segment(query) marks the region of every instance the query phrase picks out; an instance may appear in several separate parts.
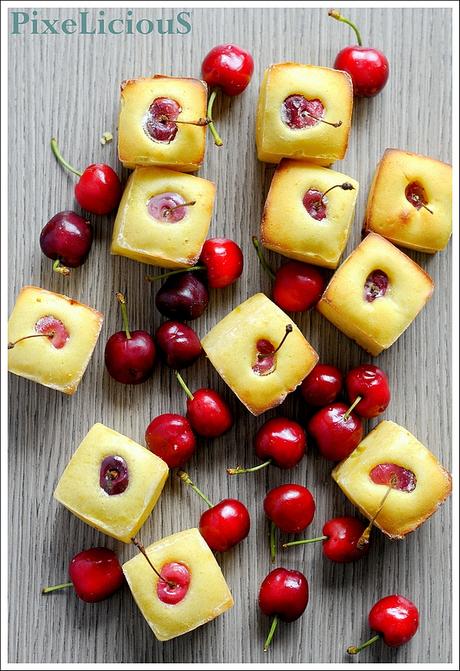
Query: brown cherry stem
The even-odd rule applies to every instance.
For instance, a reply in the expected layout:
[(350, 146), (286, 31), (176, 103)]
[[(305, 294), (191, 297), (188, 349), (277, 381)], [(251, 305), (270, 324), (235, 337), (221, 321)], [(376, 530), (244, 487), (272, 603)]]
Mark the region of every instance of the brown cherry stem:
[(176, 370), (174, 373), (180, 385), (186, 394), (189, 399), (193, 401), (194, 397), (192, 393), (182, 377), (180, 373)]
[(429, 213), (434, 214), (434, 213), (431, 209), (427, 207), (427, 205), (423, 203), (419, 195), (417, 194), (413, 194), (412, 197), (413, 201), (414, 200), (421, 205), (420, 206), (427, 210)]
[(206, 270), (206, 266), (202, 265), (197, 265), (185, 268), (182, 268), (157, 275), (146, 275), (145, 278), (146, 281), (153, 282), (157, 280), (162, 280), (174, 275), (182, 273), (191, 271), (195, 271)]
[(48, 334), (34, 334), (22, 337), (17, 340), (13, 342), (8, 342), (8, 349), (12, 349), (16, 346), (15, 345), (22, 341), (33, 338), (44, 337), (51, 339), (54, 337), (55, 333), (56, 332), (52, 332)]
[(348, 419), (350, 415), (353, 410), (358, 404), (362, 399), (362, 397), (361, 396), (357, 396), (355, 400), (352, 404), (343, 415), (343, 419), (346, 420)]
[(330, 122), (323, 119), (305, 110), (301, 113), (301, 114), (309, 117), (314, 119), (319, 122), (324, 123), (333, 127), (336, 128), (340, 127), (342, 125), (342, 121), (340, 120), (337, 122)]
[(252, 242), (254, 247), (256, 251), (260, 262), (263, 268), (267, 273), (272, 280), (275, 280), (276, 275), (274, 271), (269, 264), (264, 255), (261, 248), (260, 242), (256, 236), (252, 236)]
[(57, 272), (65, 276), (71, 275), (70, 274), (70, 270), (67, 266), (61, 265), (60, 259), (56, 259), (53, 264), (53, 271)]
[(60, 584), (58, 585), (50, 586), (43, 588), (41, 593), (44, 594), (50, 593), (59, 590), (71, 587), (73, 587), (73, 583), (72, 582), (68, 582), (66, 583)]
[(336, 188), (340, 188), (344, 190), (354, 190), (354, 186), (350, 183), (349, 182), (345, 182), (341, 184), (337, 184), (331, 187), (324, 192), (321, 198), (321, 202), (325, 203), (324, 202), (324, 199), (327, 194), (332, 190)]
[(121, 292), (116, 292), (116, 297), (119, 304), (120, 304), (123, 324), (123, 330), (125, 331), (127, 339), (129, 340), (131, 339), (131, 335), (129, 330), (129, 326), (127, 312), (126, 301), (124, 296)]
[(250, 468), (246, 468), (239, 466), (235, 468), (227, 468), (227, 474), (232, 475), (236, 475), (253, 472), (260, 470), (266, 467), (272, 463), (271, 458), (269, 460), (259, 465)]
[(357, 654), (364, 649), (372, 645), (381, 638), (381, 634), (377, 634), (375, 635), (365, 642), (358, 646), (349, 646), (347, 649), (347, 653), (351, 655), (353, 655)]
[(194, 206), (196, 203), (196, 201), (190, 201), (184, 203), (178, 204), (174, 206), (165, 208), (163, 211), (163, 216), (170, 216), (168, 215), (177, 209), (178, 209), (182, 207)]
[(393, 474), (391, 478), (390, 483), (386, 491), (376, 512), (373, 516), (368, 525), (360, 537), (357, 542), (357, 549), (363, 549), (369, 543), (370, 535), (373, 526), (376, 519), (380, 513), (390, 492), (395, 486), (397, 483), (397, 477)]
[(133, 537), (131, 539), (132, 542), (138, 549), (143, 555), (154, 572), (160, 579), (168, 584), (170, 588), (174, 588), (177, 586), (174, 582), (167, 580), (161, 576), (160, 572), (155, 568), (147, 554), (145, 548), (141, 542), (137, 538)]
[(271, 357), (278, 352), (284, 343), (289, 334), (293, 331), (293, 328), (291, 324), (287, 324), (286, 327), (285, 333), (282, 339), (279, 344), (273, 352), (267, 353), (258, 353), (258, 359), (259, 361), (268, 357)]
[(165, 122), (169, 122), (173, 123), (178, 124), (192, 125), (201, 127), (209, 125), (210, 122), (209, 119), (200, 118), (195, 121), (183, 120), (171, 119), (166, 115), (161, 115), (159, 118), (160, 121)]
[(313, 543), (326, 540), (330, 537), (323, 535), (322, 536), (308, 539), (303, 539), (286, 543), (282, 544), (282, 548), (286, 548), (294, 546), (306, 544)]
[(182, 481), (188, 485), (205, 501), (209, 508), (212, 508), (213, 506), (212, 502), (206, 496), (191, 480), (188, 474), (182, 470), (177, 471), (177, 475)]

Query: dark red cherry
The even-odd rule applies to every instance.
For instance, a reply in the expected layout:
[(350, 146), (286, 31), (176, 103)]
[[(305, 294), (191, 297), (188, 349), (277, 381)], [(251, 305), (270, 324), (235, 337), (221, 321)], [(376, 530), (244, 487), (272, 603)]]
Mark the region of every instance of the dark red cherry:
[(161, 143), (168, 144), (174, 140), (178, 130), (178, 126), (174, 122), (182, 110), (179, 104), (174, 100), (169, 98), (161, 97), (155, 99), (150, 106), (144, 121), (144, 130), (149, 137), (156, 142)]
[(201, 356), (202, 350), (201, 343), (197, 335), (193, 329), (185, 324), (175, 321), (167, 321), (158, 328), (155, 335), (156, 342), (161, 353), (167, 365), (177, 370), (189, 366)]
[(203, 314), (208, 304), (208, 292), (206, 287), (202, 281), (198, 278), (194, 272), (186, 272), (186, 273), (170, 276), (159, 289), (156, 295), (156, 306), (160, 313), (169, 318), (175, 320), (192, 320), (197, 318)]
[(146, 429), (145, 438), (148, 449), (165, 461), (170, 468), (181, 467), (191, 458), (195, 451), (196, 447), (196, 439), (188, 419), (181, 415), (169, 413), (165, 413), (154, 418)]
[(162, 567), (160, 572), (161, 578), (157, 583), (157, 595), (160, 601), (173, 606), (183, 600), (187, 593), (190, 585), (191, 578), (189, 569), (185, 564), (177, 562), (169, 562)]
[(116, 495), (121, 494), (125, 491), (129, 484), (129, 475), (127, 463), (121, 456), (115, 455), (110, 455), (103, 459), (100, 467), (99, 482), (101, 488), (109, 495)]
[(202, 250), (199, 263), (206, 266), (208, 284), (212, 288), (222, 288), (231, 285), (241, 276), (243, 268), (243, 255), (239, 246), (233, 240), (222, 238), (213, 238), (205, 241)]
[(317, 98), (310, 100), (301, 95), (296, 94), (287, 97), (284, 101), (281, 107), (281, 119), (290, 129), (301, 129), (313, 126), (317, 124), (324, 114), (324, 107), (321, 101)]
[(309, 189), (304, 195), (302, 202), (309, 215), (317, 221), (321, 221), (326, 218), (327, 214), (327, 207), (326, 202), (323, 198), (323, 193), (315, 189)]
[(407, 492), (411, 492), (416, 488), (417, 480), (415, 474), (411, 471), (395, 464), (391, 463), (382, 463), (377, 465), (370, 471), (369, 476), (374, 483), (388, 486), (391, 485), (395, 489)]
[(361, 416), (367, 418), (372, 418), (377, 416), (384, 412), (390, 403), (391, 397), (389, 382), (387, 377), (383, 370), (372, 364), (363, 364), (356, 367), (348, 372), (345, 381), (345, 385), (350, 403), (354, 403), (359, 399), (355, 406), (355, 412)]
[(367, 276), (364, 288), (364, 297), (367, 302), (372, 302), (378, 298), (383, 297), (387, 292), (389, 284), (389, 280), (388, 276), (383, 270), (378, 269), (373, 271)]
[(325, 278), (322, 272), (317, 268), (311, 265), (297, 261), (291, 261), (284, 264), (277, 270), (272, 290), (272, 297), (275, 303), (284, 310), (290, 312), (299, 312), (308, 310), (316, 304), (320, 298), (325, 288)]
[(303, 530), (312, 522), (315, 512), (315, 502), (311, 493), (306, 487), (295, 484), (285, 484), (271, 489), (265, 497), (263, 505), (265, 513), (275, 526), (285, 533), (298, 533)]
[(85, 262), (91, 248), (93, 237), (93, 231), (90, 222), (74, 212), (67, 210), (58, 213), (51, 218), (41, 231), (40, 238), (40, 246), (43, 252), (47, 257), (56, 261), (53, 267), (55, 271), (65, 274), (69, 273), (68, 268), (76, 268)]
[(427, 207), (428, 201), (425, 191), (422, 185), (417, 182), (412, 182), (407, 185), (405, 191), (405, 195), (407, 200), (418, 210), (422, 208), (427, 209), (432, 215), (434, 211)]
[(303, 381), (300, 388), (301, 395), (309, 406), (320, 407), (333, 403), (341, 392), (343, 381), (343, 377), (341, 372), (337, 367), (326, 364), (318, 363)]
[(205, 57), (202, 64), (202, 77), (211, 88), (220, 88), (226, 95), (233, 96), (239, 95), (245, 90), (249, 83), (253, 74), (254, 66), (253, 58), (249, 52), (242, 48), (234, 44), (216, 45)]
[(363, 429), (361, 420), (355, 413), (349, 412), (349, 408), (345, 403), (336, 402), (321, 409), (311, 417), (306, 430), (314, 439), (321, 454), (328, 460), (339, 461), (349, 456), (361, 441), (363, 436)]

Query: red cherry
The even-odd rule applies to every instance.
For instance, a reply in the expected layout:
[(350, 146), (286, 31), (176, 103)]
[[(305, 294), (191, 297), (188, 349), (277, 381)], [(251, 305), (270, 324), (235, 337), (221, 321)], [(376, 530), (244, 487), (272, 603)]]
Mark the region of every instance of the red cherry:
[(105, 349), (105, 364), (110, 375), (119, 382), (126, 384), (139, 384), (144, 382), (151, 376), (155, 360), (156, 349), (153, 338), (148, 332), (140, 330), (129, 332), (125, 300), (123, 294), (117, 293), (117, 299), (121, 306), (124, 329), (112, 335), (107, 342)]
[(311, 417), (307, 427), (308, 433), (314, 438), (320, 452), (327, 459), (335, 461), (339, 461), (349, 456), (361, 441), (363, 436), (363, 429), (361, 420), (355, 413), (350, 412), (346, 404), (338, 402), (327, 406), (321, 409)]
[(380, 484), (393, 487), (392, 488), (402, 491), (411, 492), (416, 488), (417, 480), (415, 473), (398, 465), (391, 463), (380, 463), (373, 467), (369, 473), (370, 479), (376, 484)]
[(202, 77), (211, 88), (221, 88), (226, 95), (233, 96), (238, 95), (244, 91), (250, 82), (254, 68), (253, 58), (249, 52), (234, 44), (217, 45), (207, 54), (202, 63)]
[(366, 527), (361, 521), (354, 517), (346, 516), (329, 519), (324, 525), (322, 531), (323, 535), (319, 537), (295, 541), (283, 544), (283, 548), (323, 541), (323, 554), (332, 561), (339, 563), (346, 563), (355, 561), (367, 555), (369, 548), (369, 543), (358, 548), (358, 542), (365, 531)]
[(208, 283), (211, 288), (220, 288), (228, 286), (235, 282), (241, 275), (243, 268), (243, 255), (239, 246), (233, 240), (222, 238), (215, 238), (206, 240), (203, 246), (199, 262), (206, 266)]
[(367, 418), (373, 418), (383, 413), (390, 403), (391, 396), (388, 379), (384, 371), (372, 364), (363, 364), (349, 371), (345, 380), (345, 385), (348, 398), (352, 404), (359, 396), (360, 400), (355, 407), (355, 412), (361, 416)]
[(185, 417), (177, 414), (165, 413), (154, 418), (150, 423), (146, 430), (145, 439), (148, 449), (166, 462), (170, 468), (182, 467), (194, 454), (196, 447), (196, 439), (189, 422)]
[(333, 403), (342, 390), (343, 378), (341, 371), (336, 367), (331, 365), (318, 363), (303, 381), (300, 388), (301, 393), (307, 404), (317, 407), (321, 407)]
[(275, 279), (272, 290), (272, 297), (274, 302), (285, 311), (294, 312), (306, 311), (315, 305), (321, 297), (325, 287), (325, 280), (324, 276), (320, 270), (314, 266), (297, 261), (292, 261), (282, 265), (276, 272)]
[(187, 417), (194, 431), (201, 436), (208, 438), (212, 438), (217, 437), (227, 432), (233, 426), (233, 417), (229, 406), (219, 393), (211, 389), (203, 388), (192, 393), (179, 373), (176, 370), (176, 376), (178, 380), (188, 397), (187, 404)]
[(389, 64), (387, 59), (384, 54), (376, 49), (362, 46), (362, 42), (360, 34), (355, 24), (341, 15), (337, 10), (330, 10), (329, 16), (346, 23), (352, 27), (357, 37), (358, 45), (349, 46), (341, 50), (335, 59), (334, 68), (348, 73), (352, 79), (354, 94), (361, 97), (372, 97), (379, 93), (384, 87), (387, 81), (389, 73)]
[(102, 547), (98, 547), (83, 551), (75, 555), (69, 564), (69, 574), (72, 582), (45, 588), (41, 591), (45, 594), (66, 587), (73, 586), (78, 597), (87, 602), (97, 602), (109, 597), (121, 587), (124, 582), (124, 575), (116, 554), (111, 550)]
[(157, 584), (157, 595), (160, 601), (172, 605), (179, 603), (186, 595), (188, 591), (190, 583), (190, 571), (184, 564), (177, 562), (171, 562), (166, 564), (162, 567), (160, 572), (161, 578)]
[(266, 616), (273, 616), (272, 624), (264, 645), (264, 652), (268, 649), (271, 642), (279, 620), (286, 622), (291, 622), (299, 618), (305, 610), (308, 603), (309, 592), (307, 579), (300, 571), (276, 568), (267, 575), (261, 585), (259, 593), (259, 607)]
[(159, 349), (167, 365), (175, 369), (180, 369), (189, 366), (199, 358), (202, 352), (201, 342), (193, 329), (189, 326), (177, 321), (167, 321), (158, 328), (155, 335), (155, 339)]
[(80, 177), (75, 187), (75, 196), (77, 201), (83, 209), (98, 215), (108, 214), (118, 206), (122, 192), (122, 188), (121, 183), (117, 175), (111, 167), (105, 164), (90, 164), (83, 172), (83, 173), (74, 168), (66, 161), (63, 158), (58, 147), (56, 139), (52, 137), (51, 144), (51, 148), (59, 163), (64, 167)]
[(51, 218), (41, 231), (40, 238), (40, 246), (44, 254), (49, 258), (55, 260), (54, 270), (65, 275), (69, 274), (69, 268), (76, 268), (85, 262), (91, 248), (93, 237), (93, 231), (90, 222), (74, 212), (67, 210), (58, 213)]
[(313, 497), (309, 490), (303, 486), (295, 484), (285, 484), (271, 489), (265, 497), (263, 505), (265, 513), (274, 525), (285, 533), (298, 533), (303, 530), (312, 522), (315, 512), (315, 502)]
[(408, 599), (400, 595), (395, 594), (382, 598), (372, 607), (368, 617), (369, 627), (378, 633), (359, 647), (352, 646), (346, 651), (350, 654), (357, 654), (363, 649), (370, 646), (382, 637), (385, 643), (391, 647), (397, 647), (406, 643), (414, 636), (418, 628), (419, 622), (419, 613), (417, 607)]

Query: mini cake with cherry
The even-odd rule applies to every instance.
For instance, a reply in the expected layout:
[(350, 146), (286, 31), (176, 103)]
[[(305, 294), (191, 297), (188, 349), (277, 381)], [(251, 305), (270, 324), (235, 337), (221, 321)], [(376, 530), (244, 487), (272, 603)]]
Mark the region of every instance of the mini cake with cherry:
[(259, 95), (256, 123), (256, 146), (259, 160), (270, 163), (278, 163), (281, 158), (306, 159), (321, 165), (329, 165), (338, 159), (343, 159), (347, 149), (353, 103), (353, 91), (352, 82), (348, 73), (318, 66), (288, 62), (271, 65), (265, 72)]
[(347, 242), (354, 211), (358, 190), (358, 182), (344, 174), (303, 161), (288, 159), (283, 159), (274, 174), (263, 212), (261, 227), (261, 241), (265, 247), (292, 259), (330, 268), (336, 268)]
[[(391, 538), (400, 539), (418, 527), (434, 513), (451, 492), (451, 476), (441, 465), (432, 453), (405, 428), (391, 421), (383, 421), (365, 437), (354, 451), (332, 471), (332, 477), (352, 503), (383, 532)], [(379, 512), (383, 494), (391, 486), (389, 494)]]
[(278, 406), (302, 381), (318, 361), (317, 353), (289, 317), (262, 293), (258, 293), (241, 304), (219, 322), (202, 340), (202, 346), (207, 356), (223, 379), (252, 414), (258, 415), (271, 408)]
[(416, 263), (386, 239), (375, 233), (370, 233), (343, 263), (334, 274), (317, 306), (319, 311), (347, 336), (353, 339), (371, 355), (376, 356), (392, 345), (409, 326), (430, 298), (433, 290), (433, 282), (430, 276)]
[(207, 84), (201, 80), (190, 78), (178, 78), (159, 75), (147, 78), (140, 78), (123, 82), (121, 88), (121, 106), (119, 120), (118, 154), (123, 166), (128, 168), (157, 165), (185, 172), (192, 172), (198, 170), (203, 161), (205, 150), (207, 118)]
[(157, 167), (137, 168), (129, 177), (118, 211), (114, 226), (111, 250), (113, 254), (125, 256), (140, 262), (168, 268), (180, 268), (194, 265), (198, 260), (209, 229), (213, 208), (216, 187), (213, 182), (197, 177)]
[(144, 447), (123, 435), (97, 422), (90, 430), (72, 457), (60, 479), (54, 493), (55, 499), (75, 514), (78, 518), (102, 532), (126, 543), (130, 543), (152, 511), (162, 491), (169, 472), (168, 465), (161, 459)]
[(387, 238), (396, 245), (428, 253), (434, 253), (446, 248), (452, 232), (452, 167), (448, 164), (422, 155), (395, 149), (387, 149), (375, 172), (368, 199), (365, 218), (365, 230), (375, 232)]
[[(140, 554), (123, 564), (123, 571), (134, 598), (138, 606), (157, 639), (161, 641), (166, 641), (190, 631), (212, 620), (233, 606), (233, 599), (217, 561), (198, 529), (188, 529), (164, 538), (146, 548), (147, 559)], [(161, 579), (157, 576), (152, 566), (160, 573)]]
[(70, 395), (75, 392), (89, 362), (98, 339), (104, 316), (96, 310), (66, 296), (34, 286), (25, 286), (19, 294), (8, 323), (8, 370), (13, 373)]

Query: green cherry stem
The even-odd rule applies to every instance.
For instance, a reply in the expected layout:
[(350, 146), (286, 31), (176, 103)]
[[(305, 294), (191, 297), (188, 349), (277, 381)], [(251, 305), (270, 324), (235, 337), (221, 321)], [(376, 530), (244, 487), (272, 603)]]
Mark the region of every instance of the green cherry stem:
[(78, 170), (69, 164), (63, 157), (59, 149), (56, 138), (52, 138), (50, 143), (52, 151), (58, 161), (62, 166), (76, 175), (81, 177), (82, 172)]
[(350, 415), (353, 410), (358, 404), (362, 399), (362, 397), (361, 396), (357, 396), (355, 400), (352, 404), (343, 415), (343, 419), (346, 420), (348, 419)]
[(174, 373), (180, 385), (186, 394), (189, 399), (193, 401), (194, 397), (192, 393), (182, 377), (180, 373), (176, 370)]
[(125, 331), (127, 339), (129, 340), (131, 339), (131, 335), (129, 330), (129, 326), (127, 313), (126, 302), (124, 295), (117, 291), (116, 296), (117, 300), (120, 304), (122, 317), (123, 326), (123, 330)]
[(360, 33), (357, 27), (353, 22), (342, 15), (340, 13), (338, 10), (333, 9), (328, 12), (329, 16), (350, 26), (354, 30), (357, 40), (359, 46), (362, 46), (362, 41)]
[(381, 634), (377, 634), (365, 642), (358, 646), (351, 646), (347, 648), (347, 653), (350, 655), (355, 655), (357, 654), (364, 649), (372, 645), (381, 638)]
[(72, 582), (68, 582), (66, 583), (65, 583), (53, 586), (46, 587), (42, 589), (42, 594), (45, 594), (53, 592), (59, 590), (71, 587), (73, 587), (73, 583)]
[(205, 501), (209, 508), (212, 508), (213, 506), (212, 502), (206, 496), (191, 480), (189, 476), (185, 471), (179, 470), (177, 473), (177, 475), (182, 481), (188, 485)]
[(275, 273), (269, 264), (264, 255), (261, 248), (260, 242), (256, 236), (252, 236), (252, 242), (254, 247), (256, 251), (260, 262), (263, 268), (267, 273), (272, 280), (275, 280)]
[(262, 469), (266, 467), (272, 463), (271, 458), (269, 460), (259, 465), (250, 468), (246, 468), (239, 466), (235, 468), (228, 468), (226, 472), (230, 475), (237, 475), (245, 473), (255, 472)]
[(308, 539), (303, 539), (286, 543), (282, 544), (282, 547), (285, 548), (306, 544), (322, 541), (327, 540), (329, 536), (322, 535), (322, 536), (314, 538)]
[(214, 103), (217, 93), (217, 88), (211, 92), (208, 102), (207, 111), (207, 117), (208, 125), (209, 129), (213, 136), (214, 140), (216, 146), (222, 146), (223, 142), (218, 133), (213, 122), (212, 111)]
[(65, 276), (71, 275), (70, 274), (70, 269), (65, 266), (61, 265), (60, 259), (56, 259), (53, 264), (53, 271), (57, 272)]
[(174, 275), (186, 272), (195, 271), (206, 270), (206, 266), (202, 265), (196, 265), (186, 268), (182, 268), (158, 275), (146, 275), (145, 278), (146, 281), (153, 282), (157, 280), (162, 280)]
[(276, 557), (276, 549), (275, 532), (276, 528), (274, 522), (270, 521), (269, 543), (270, 549), (270, 553), (271, 561), (274, 562)]
[(263, 647), (264, 652), (267, 652), (272, 640), (278, 624), (279, 620), (278, 616), (274, 616), (269, 632), (266, 639), (264, 643), (264, 649)]

